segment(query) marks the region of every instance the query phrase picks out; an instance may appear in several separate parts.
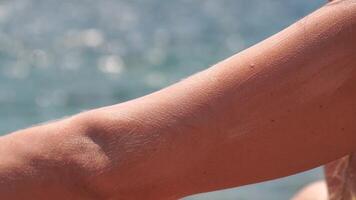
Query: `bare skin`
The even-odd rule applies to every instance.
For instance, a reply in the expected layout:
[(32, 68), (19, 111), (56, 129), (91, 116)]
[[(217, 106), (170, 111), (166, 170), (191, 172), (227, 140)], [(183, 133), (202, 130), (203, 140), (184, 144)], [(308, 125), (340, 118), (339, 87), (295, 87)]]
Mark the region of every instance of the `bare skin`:
[(127, 102), (82, 113), (64, 120), (16, 132), (0, 138), (0, 196), (6, 199), (151, 199), (177, 199), (191, 194), (233, 187), (259, 182), (289, 175), (319, 166), (356, 151), (356, 126), (354, 122), (356, 117), (356, 61), (355, 57), (356, 41), (356, 2), (352, 0), (332, 2), (281, 32), (250, 48), (227, 59), (206, 70), (162, 90)]
[(327, 187), (325, 181), (319, 181), (308, 185), (295, 195), (291, 200), (328, 200), (328, 194)]
[(313, 183), (307, 186), (300, 191), (294, 196), (292, 200), (354, 200), (356, 197), (356, 159), (355, 154), (351, 154), (330, 163), (326, 164), (325, 169), (325, 173), (326, 181), (321, 181)]

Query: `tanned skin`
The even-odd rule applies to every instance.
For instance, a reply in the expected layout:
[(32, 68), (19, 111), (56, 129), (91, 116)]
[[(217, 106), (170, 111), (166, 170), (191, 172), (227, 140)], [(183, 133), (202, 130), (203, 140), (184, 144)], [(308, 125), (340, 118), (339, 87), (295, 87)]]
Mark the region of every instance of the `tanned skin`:
[(273, 179), (293, 174), (322, 165), (356, 151), (356, 0), (344, 0), (331, 2), (288, 28), (262, 42), (178, 83), (146, 96), (123, 103), (90, 111), (56, 122), (16, 132), (0, 138), (0, 199), (118, 199), (173, 200), (192, 194), (239, 186)]

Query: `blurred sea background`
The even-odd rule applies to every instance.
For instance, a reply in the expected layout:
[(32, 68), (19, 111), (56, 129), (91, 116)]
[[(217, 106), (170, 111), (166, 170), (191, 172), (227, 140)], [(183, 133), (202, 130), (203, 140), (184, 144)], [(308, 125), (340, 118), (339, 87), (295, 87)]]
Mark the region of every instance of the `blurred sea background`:
[[(93, 108), (118, 103), (147, 94), (178, 81), (258, 42), (279, 31), (324, 4), (324, 0), (178, 0), (174, 1), (164, 0), (39, 0), (0, 0), (0, 134), (4, 134), (42, 122), (60, 118)], [(288, 199), (305, 184), (322, 178), (322, 169), (315, 169), (308, 172), (269, 182), (188, 197), (184, 200), (269, 200)]]

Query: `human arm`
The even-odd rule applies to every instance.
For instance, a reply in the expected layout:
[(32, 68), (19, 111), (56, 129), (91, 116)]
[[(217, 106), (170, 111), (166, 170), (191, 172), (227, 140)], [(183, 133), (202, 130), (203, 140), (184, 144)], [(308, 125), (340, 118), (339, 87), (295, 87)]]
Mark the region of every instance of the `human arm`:
[[(278, 34), (210, 68), (187, 79), (155, 93), (128, 102), (83, 113), (61, 122), (53, 130), (47, 125), (32, 129), (22, 131), (14, 136), (6, 136), (7, 141), (17, 142), (22, 138), (28, 137), (25, 143), (32, 144), (35, 132), (44, 132), (43, 136), (38, 139), (39, 144), (47, 143), (55, 149), (49, 152), (59, 152), (49, 158), (49, 162), (63, 153), (63, 160), (80, 172), (80, 177), (70, 169), (69, 174), (78, 180), (78, 185), (86, 187), (85, 194), (94, 196), (98, 199), (174, 199), (190, 194), (238, 186), (258, 182), (288, 175), (318, 166), (347, 154), (355, 150), (355, 134), (356, 128), (353, 124), (356, 114), (356, 93), (355, 54), (356, 40), (355, 35), (356, 13), (354, 1), (343, 1), (329, 4)], [(65, 130), (59, 131), (64, 121), (68, 126)], [(58, 148), (62, 142), (70, 143), (64, 148)], [(23, 153), (31, 157), (26, 148)], [(58, 142), (54, 142), (59, 136), (63, 136)]]

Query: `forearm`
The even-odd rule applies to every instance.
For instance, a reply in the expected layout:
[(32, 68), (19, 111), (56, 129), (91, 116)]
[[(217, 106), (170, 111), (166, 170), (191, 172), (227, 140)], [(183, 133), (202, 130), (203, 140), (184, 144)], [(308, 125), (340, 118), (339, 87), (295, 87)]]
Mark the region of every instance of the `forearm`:
[(0, 137), (0, 195), (2, 199), (18, 200), (25, 199), (95, 199), (93, 194), (85, 186), (83, 176), (87, 176), (89, 171), (93, 171), (91, 166), (101, 166), (87, 158), (90, 157), (98, 157), (98, 152), (92, 143), (83, 137), (85, 131), (83, 126), (76, 116), (70, 118), (23, 130), (4, 136)]

